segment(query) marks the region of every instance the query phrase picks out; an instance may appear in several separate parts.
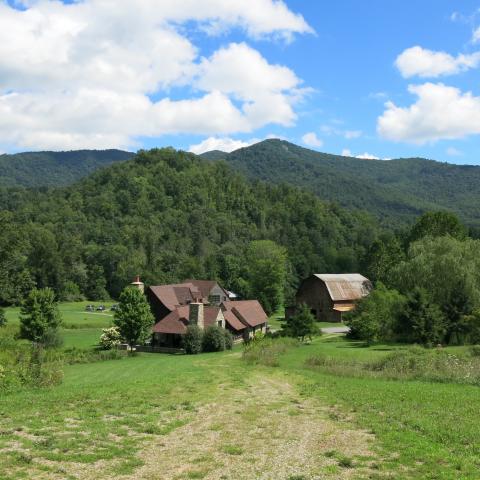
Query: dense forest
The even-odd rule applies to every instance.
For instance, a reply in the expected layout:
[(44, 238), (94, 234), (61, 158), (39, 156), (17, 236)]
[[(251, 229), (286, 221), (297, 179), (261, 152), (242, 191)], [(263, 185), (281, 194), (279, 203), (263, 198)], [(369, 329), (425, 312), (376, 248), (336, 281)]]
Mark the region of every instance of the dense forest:
[(113, 150), (84, 150), (61, 152), (31, 152), (14, 154), (10, 155), (6, 154), (0, 155), (0, 186), (48, 187), (65, 186), (77, 181), (98, 169), (109, 165), (115, 162), (123, 161), (132, 158), (133, 154), (127, 151)]
[(416, 217), (427, 211), (442, 209), (456, 213), (467, 225), (480, 228), (480, 211), (477, 207), (480, 203), (480, 167), (453, 165), (419, 158), (399, 159), (389, 161), (377, 160), (369, 160), (326, 154), (303, 148), (285, 141), (271, 139), (222, 155), (217, 151), (203, 154), (204, 158), (215, 160), (223, 158), (233, 167), (251, 178), (259, 179), (276, 184), (284, 183), (305, 188), (314, 193), (323, 200), (335, 202), (346, 208), (366, 210), (376, 217), (382, 224), (392, 228), (413, 223)]
[(64, 188), (38, 189), (0, 188), (0, 304), (19, 303), (32, 287), (52, 287), (60, 299), (117, 297), (124, 286), (135, 274), (141, 274), (147, 284), (181, 281), (189, 277), (218, 279), (225, 287), (241, 293), (245, 291), (245, 266), (253, 240), (271, 240), (285, 249), (288, 257), (287, 298), (299, 280), (313, 272), (344, 272), (361, 270), (359, 263), (377, 237), (378, 229), (374, 220), (364, 213), (351, 213), (335, 205), (322, 202), (314, 194), (286, 185), (276, 186), (257, 181), (249, 181), (224, 162), (210, 162), (191, 154), (168, 149), (139, 152), (132, 160), (101, 169), (74, 185)]

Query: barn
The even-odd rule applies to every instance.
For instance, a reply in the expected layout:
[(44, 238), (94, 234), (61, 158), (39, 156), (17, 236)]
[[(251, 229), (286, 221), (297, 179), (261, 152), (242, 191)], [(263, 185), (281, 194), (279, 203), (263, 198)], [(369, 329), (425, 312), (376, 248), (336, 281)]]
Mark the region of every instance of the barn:
[[(342, 322), (344, 313), (354, 310), (356, 302), (369, 294), (372, 289), (372, 285), (369, 279), (357, 273), (351, 274), (315, 274), (309, 277), (302, 282), (296, 294), (295, 300), (296, 306), (303, 304), (308, 305), (312, 313), (318, 321), (329, 322)], [(292, 308), (288, 313), (292, 314)]]

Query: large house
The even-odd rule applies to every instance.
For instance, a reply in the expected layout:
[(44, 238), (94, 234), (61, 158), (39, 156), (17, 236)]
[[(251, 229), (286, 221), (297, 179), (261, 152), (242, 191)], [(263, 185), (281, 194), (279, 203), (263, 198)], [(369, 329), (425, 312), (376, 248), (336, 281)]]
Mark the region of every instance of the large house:
[[(296, 294), (295, 301), (297, 307), (302, 304), (308, 305), (312, 313), (318, 321), (331, 322), (342, 322), (342, 317), (344, 313), (351, 311), (355, 308), (356, 302), (369, 294), (372, 289), (372, 284), (367, 278), (359, 274), (314, 274), (303, 281), (300, 286)], [(295, 311), (295, 307), (288, 309), (287, 315), (292, 315)]]
[[(182, 336), (186, 333), (188, 325), (195, 324), (203, 329), (211, 325), (217, 325), (230, 331), (236, 340), (246, 340), (252, 336), (258, 331), (266, 332), (267, 326), (267, 316), (259, 302), (255, 300), (230, 300), (229, 293), (214, 281), (202, 280), (187, 280), (182, 283), (176, 284), (153, 286), (148, 287), (145, 292), (155, 318), (155, 323), (153, 330), (152, 345), (176, 348), (182, 346)], [(137, 277), (132, 285), (143, 290), (143, 284)]]

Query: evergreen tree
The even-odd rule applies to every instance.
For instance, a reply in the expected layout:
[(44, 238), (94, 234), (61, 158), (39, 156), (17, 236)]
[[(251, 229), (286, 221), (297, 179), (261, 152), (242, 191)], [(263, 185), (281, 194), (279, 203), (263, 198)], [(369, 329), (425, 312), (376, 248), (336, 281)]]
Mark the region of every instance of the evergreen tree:
[(297, 338), (300, 338), (303, 343), (305, 337), (311, 338), (313, 335), (322, 333), (316, 324), (315, 319), (307, 304), (302, 304), (296, 314), (288, 318), (285, 323), (285, 328), (287, 335)]
[(144, 342), (151, 334), (151, 330), (154, 323), (154, 318), (149, 305), (143, 293), (139, 289), (128, 286), (124, 289), (120, 296), (118, 308), (115, 312), (113, 323), (117, 326), (121, 336), (131, 348), (136, 344), (140, 342)]
[(397, 327), (397, 331), (403, 339), (413, 343), (419, 343), (425, 345), (430, 346), (444, 342), (447, 329), (445, 318), (439, 306), (431, 301), (427, 292), (423, 289), (417, 288), (407, 298), (407, 302), (399, 317)]
[(354, 311), (350, 312), (345, 319), (350, 328), (349, 337), (362, 340), (369, 344), (382, 340), (389, 341), (394, 340), (394, 332), (397, 322), (399, 313), (403, 311), (406, 299), (397, 291), (387, 289), (382, 283), (378, 283), (375, 288), (370, 294), (359, 301)]
[(47, 341), (57, 343), (58, 330), (61, 324), (61, 317), (57, 307), (54, 291), (48, 287), (43, 289), (33, 289), (27, 297), (22, 306), (20, 318), (20, 337), (39, 344), (46, 344)]

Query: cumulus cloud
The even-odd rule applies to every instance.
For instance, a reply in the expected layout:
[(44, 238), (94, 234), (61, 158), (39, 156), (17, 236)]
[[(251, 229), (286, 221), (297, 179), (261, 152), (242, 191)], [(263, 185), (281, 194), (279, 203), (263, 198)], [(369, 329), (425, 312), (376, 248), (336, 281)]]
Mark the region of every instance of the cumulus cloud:
[(247, 132), (270, 123), (290, 125), (296, 120), (294, 105), (304, 93), (300, 79), (287, 67), (271, 64), (258, 52), (244, 43), (233, 43), (205, 58), (185, 33), (185, 23), (210, 35), (230, 29), (239, 29), (250, 38), (282, 38), (290, 41), (293, 34), (313, 32), (302, 16), (291, 12), (283, 2), (274, 0), (256, 0), (255, 8), (247, 9), (242, 1), (203, 0), (201, 9), (195, 1), (152, 0), (107, 2), (103, 0), (86, 0), (69, 4), (46, 0), (25, 3), (25, 10), (18, 10), (0, 1), (0, 142), (26, 148), (126, 147), (135, 144), (135, 137), (158, 136), (169, 133), (224, 134)]
[(459, 156), (463, 155), (463, 152), (454, 147), (448, 147), (446, 151), (447, 155), (452, 156)]
[(385, 104), (387, 110), (377, 119), (377, 131), (384, 138), (396, 141), (404, 141), (419, 144), (436, 141), (442, 139), (457, 139), (473, 134), (480, 134), (480, 97), (473, 96), (471, 92), (464, 93), (457, 88), (440, 84), (426, 83), (422, 85), (409, 85), (409, 92), (417, 96), (417, 101), (409, 107), (400, 107), (391, 102)]
[(473, 31), (472, 36), (472, 41), (473, 43), (477, 43), (480, 42), (480, 27), (478, 27)]
[(251, 139), (246, 141), (238, 140), (228, 137), (208, 137), (198, 144), (191, 145), (188, 150), (193, 153), (198, 154), (214, 150), (218, 150), (229, 153), (235, 150), (249, 146), (260, 141), (259, 139)]
[[(359, 130), (344, 130), (332, 125), (328, 124), (320, 125), (320, 129), (324, 135), (331, 135), (342, 136), (346, 139), (353, 139), (361, 137), (363, 131)], [(336, 123), (342, 123), (337, 121)]]
[(356, 158), (360, 159), (377, 160), (390, 160), (390, 158), (382, 158), (371, 154), (367, 152), (365, 152), (362, 154), (356, 154), (358, 155), (353, 154), (351, 150), (349, 149), (343, 149), (341, 155), (344, 156)]
[(302, 136), (302, 142), (306, 145), (313, 147), (322, 147), (323, 145), (323, 141), (313, 132), (309, 132)]
[(456, 57), (444, 52), (438, 52), (426, 49), (419, 46), (415, 46), (405, 50), (396, 59), (395, 64), (404, 78), (408, 78), (416, 76), (423, 77), (431, 77), (433, 78), (446, 75), (453, 75), (472, 68), (476, 68), (480, 63), (480, 52), (476, 52), (471, 54), (460, 54)]

